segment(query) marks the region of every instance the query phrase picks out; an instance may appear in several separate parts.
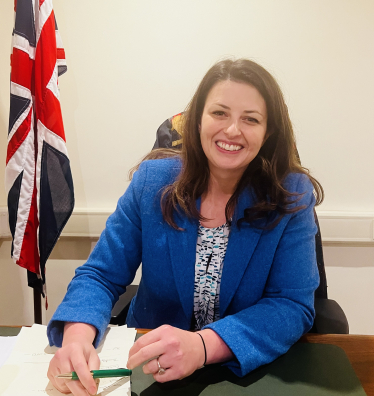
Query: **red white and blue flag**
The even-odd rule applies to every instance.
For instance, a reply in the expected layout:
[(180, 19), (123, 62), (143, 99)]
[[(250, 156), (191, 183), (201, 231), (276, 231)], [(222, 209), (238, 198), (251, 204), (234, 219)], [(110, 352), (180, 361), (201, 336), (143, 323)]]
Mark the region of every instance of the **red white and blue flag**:
[(63, 228), (71, 215), (74, 205), (74, 195), (72, 178), (67, 150), (59, 97), (58, 77), (67, 70), (64, 51), (58, 31), (52, 4), (52, 0), (15, 0), (15, 21), (12, 40), (10, 101), (10, 110), (5, 182), (8, 199), (9, 225), (13, 239), (11, 256), (15, 262), (28, 270), (28, 285), (45, 292), (45, 264)]

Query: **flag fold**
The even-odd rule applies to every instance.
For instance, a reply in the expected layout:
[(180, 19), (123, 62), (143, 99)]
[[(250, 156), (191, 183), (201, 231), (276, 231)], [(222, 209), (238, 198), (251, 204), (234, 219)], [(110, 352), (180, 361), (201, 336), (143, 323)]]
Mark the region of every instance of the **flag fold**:
[(45, 266), (48, 258), (73, 210), (74, 204), (74, 190), (63, 124), (58, 83), (58, 77), (67, 70), (65, 54), (59, 34), (51, 0), (15, 0), (15, 20), (12, 41), (9, 126), (5, 178), (5, 185), (8, 196), (9, 225), (13, 240), (11, 254), (14, 261), (28, 270), (28, 284), (45, 294)]

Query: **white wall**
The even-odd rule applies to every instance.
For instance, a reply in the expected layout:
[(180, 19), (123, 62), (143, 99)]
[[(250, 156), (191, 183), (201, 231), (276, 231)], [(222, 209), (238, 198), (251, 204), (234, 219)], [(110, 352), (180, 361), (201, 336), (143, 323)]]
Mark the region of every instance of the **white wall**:
[[(127, 170), (152, 147), (157, 127), (169, 116), (183, 110), (202, 76), (213, 63), (225, 56), (248, 57), (261, 63), (274, 74), (282, 86), (295, 127), (300, 155), (303, 163), (324, 186), (327, 198), (319, 210), (331, 213), (357, 213), (370, 218), (374, 212), (374, 158), (372, 151), (374, 144), (374, 51), (374, 2), (367, 0), (182, 0), (135, 1), (112, 0), (109, 7), (98, 0), (55, 0), (54, 5), (58, 24), (65, 47), (69, 71), (60, 80), (62, 107), (75, 187), (77, 211), (113, 211), (117, 200), (127, 186)], [(361, 299), (373, 302), (373, 253), (364, 256), (364, 268), (357, 264), (365, 249), (358, 246), (350, 247), (353, 260), (341, 266), (341, 257), (347, 257), (342, 246), (328, 246), (328, 270), (330, 289), (349, 297), (350, 304)], [(8, 260), (9, 241), (0, 240), (1, 279), (0, 300), (12, 301), (12, 311), (0, 311), (0, 323), (29, 322), (30, 317), (23, 304), (32, 298), (29, 290), (20, 288), (25, 274)], [(9, 54), (13, 18), (12, 1), (2, 1), (0, 20), (0, 157), (5, 159), (9, 101)], [(75, 248), (71, 248), (74, 253), (68, 257), (50, 260), (47, 267), (51, 280), (56, 272), (68, 278), (72, 269), (83, 260)], [(357, 324), (357, 331), (374, 333), (373, 323), (367, 318), (356, 315), (351, 318)], [(6, 206), (6, 194), (0, 187), (0, 209)], [(373, 239), (372, 225), (368, 225), (368, 240)], [(51, 301), (54, 288), (49, 286)], [(367, 246), (368, 251), (373, 252), (374, 246)], [(0, 185), (4, 174), (0, 171)]]
[(27, 275), (24, 269), (14, 264), (10, 258), (10, 254), (11, 244), (10, 240), (4, 239), (0, 239), (0, 269), (1, 273), (0, 280), (0, 325), (32, 325), (34, 317), (33, 312), (33, 290), (27, 287)]
[(374, 247), (370, 246), (344, 246), (332, 244), (324, 247), (324, 258), (328, 288), (328, 297), (337, 301), (343, 309), (348, 319), (351, 334), (374, 334), (374, 317), (373, 313), (374, 297)]
[[(185, 107), (201, 77), (213, 63), (224, 56), (248, 57), (258, 61), (274, 73), (283, 88), (295, 127), (302, 161), (322, 183), (326, 191), (326, 199), (321, 209), (337, 211), (374, 212), (374, 185), (368, 178), (368, 171), (374, 168), (372, 149), (374, 145), (374, 71), (374, 2), (366, 0), (182, 0), (135, 1), (112, 0), (109, 7), (97, 0), (54, 0), (57, 23), (65, 46), (69, 70), (60, 80), (61, 96), (67, 141), (75, 184), (76, 208), (113, 209), (117, 200), (127, 185), (126, 176), (128, 169), (152, 147), (157, 127), (167, 118)], [(0, 137), (1, 157), (5, 156), (9, 95), (9, 54), (12, 25), (12, 1), (2, 1), (0, 21)], [(0, 206), (6, 206), (5, 192), (0, 188)]]

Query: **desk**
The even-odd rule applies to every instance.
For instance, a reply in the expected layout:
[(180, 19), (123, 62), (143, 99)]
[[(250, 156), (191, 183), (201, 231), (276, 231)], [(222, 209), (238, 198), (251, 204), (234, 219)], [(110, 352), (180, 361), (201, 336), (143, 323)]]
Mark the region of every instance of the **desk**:
[[(374, 396), (374, 336), (362, 335), (355, 335), (316, 334), (308, 333), (301, 338), (299, 342), (325, 344), (330, 344), (338, 346), (344, 350), (350, 361), (355, 372), (368, 396)], [(144, 329), (137, 329), (138, 333), (143, 334), (148, 332), (150, 330)]]
[[(338, 346), (344, 350), (350, 361), (364, 389), (368, 396), (374, 396), (374, 336), (360, 335), (336, 335), (306, 334), (301, 338), (299, 342), (325, 344), (330, 344)], [(16, 328), (0, 326), (0, 336), (17, 335), (21, 328)], [(143, 334), (149, 331), (148, 330), (138, 329), (138, 333)]]
[(360, 335), (354, 335), (348, 334), (348, 335), (318, 334), (305, 334), (300, 340), (300, 342), (330, 344), (338, 346), (344, 350), (350, 361), (364, 389), (368, 396), (374, 396), (374, 336)]

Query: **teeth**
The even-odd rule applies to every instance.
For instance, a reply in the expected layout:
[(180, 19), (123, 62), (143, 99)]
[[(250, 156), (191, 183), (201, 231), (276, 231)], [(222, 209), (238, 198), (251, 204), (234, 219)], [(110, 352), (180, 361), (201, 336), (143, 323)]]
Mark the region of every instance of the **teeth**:
[(243, 147), (241, 146), (235, 145), (231, 145), (218, 141), (217, 144), (219, 147), (228, 151), (237, 151), (241, 149)]

